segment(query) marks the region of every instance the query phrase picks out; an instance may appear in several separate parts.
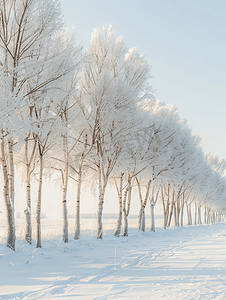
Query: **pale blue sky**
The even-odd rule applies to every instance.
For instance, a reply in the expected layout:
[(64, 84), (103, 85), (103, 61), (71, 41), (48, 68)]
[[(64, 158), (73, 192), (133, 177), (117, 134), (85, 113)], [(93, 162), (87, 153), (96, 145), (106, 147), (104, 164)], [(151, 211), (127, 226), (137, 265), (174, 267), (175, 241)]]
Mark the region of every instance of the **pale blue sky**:
[(154, 89), (156, 98), (168, 103), (174, 104), (178, 109), (182, 117), (187, 119), (194, 133), (198, 133), (203, 139), (202, 145), (205, 152), (210, 152), (226, 158), (226, 48), (226, 0), (140, 0), (115, 0), (111, 1), (105, 0), (61, 0), (62, 8), (66, 25), (74, 25), (77, 29), (77, 37), (79, 42), (83, 42), (86, 48), (89, 41), (93, 28), (99, 28), (110, 23), (115, 27), (117, 35), (124, 35), (128, 47), (137, 47), (138, 51), (145, 54), (152, 68), (153, 77), (150, 81)]

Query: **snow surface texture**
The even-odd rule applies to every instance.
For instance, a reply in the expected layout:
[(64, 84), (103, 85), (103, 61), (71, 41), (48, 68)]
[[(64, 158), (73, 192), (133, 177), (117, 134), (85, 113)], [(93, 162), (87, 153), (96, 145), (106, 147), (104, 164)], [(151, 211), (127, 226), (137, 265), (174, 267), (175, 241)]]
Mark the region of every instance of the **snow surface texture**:
[[(21, 238), (17, 239), (16, 249), (14, 253), (5, 246), (5, 240), (1, 239), (0, 252), (0, 299), (97, 299), (101, 300), (108, 299), (226, 299), (226, 224), (222, 223), (167, 229), (157, 228), (155, 233), (148, 231), (144, 233), (139, 232), (134, 228), (130, 228), (129, 237), (122, 237), (118, 238), (113, 235), (113, 229), (116, 220), (109, 220), (104, 222), (106, 230), (103, 236), (103, 240), (96, 240), (95, 231), (88, 229), (82, 231), (82, 239), (75, 241), (71, 233), (68, 245), (63, 243), (60, 236), (54, 237), (48, 235), (44, 236), (42, 244), (43, 248), (36, 250), (34, 241), (31, 247)], [(52, 221), (52, 228), (59, 229), (59, 221)], [(42, 220), (43, 227), (49, 226), (50, 220)], [(93, 220), (85, 220), (85, 224), (92, 224)], [(0, 226), (1, 237), (3, 226)], [(4, 224), (2, 219), (0, 225)], [(132, 221), (134, 226), (136, 220)]]

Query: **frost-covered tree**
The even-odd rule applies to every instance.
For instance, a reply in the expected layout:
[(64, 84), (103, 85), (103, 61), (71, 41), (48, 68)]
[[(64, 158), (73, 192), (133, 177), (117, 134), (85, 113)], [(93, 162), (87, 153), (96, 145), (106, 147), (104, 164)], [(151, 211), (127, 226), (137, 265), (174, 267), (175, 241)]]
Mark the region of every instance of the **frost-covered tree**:
[[(73, 34), (63, 29), (63, 26), (59, 2), (50, 0), (45, 1), (27, 0), (3, 0), (0, 5), (0, 13), (1, 17), (0, 28), (0, 61), (11, 80), (11, 92), (17, 95), (23, 95), (23, 99), (26, 103), (20, 113), (20, 118), (29, 120), (34, 128), (25, 127), (25, 143), (29, 144), (32, 136), (34, 151), (38, 144), (37, 140), (37, 133), (40, 129), (40, 106), (44, 104), (46, 110), (53, 98), (55, 88), (58, 81), (67, 74), (72, 71), (77, 63), (73, 58), (79, 54), (74, 49), (71, 42)], [(29, 176), (27, 176), (27, 202), (26, 215), (27, 225), (26, 240), (31, 244), (31, 234), (30, 219), (31, 213), (29, 195)], [(27, 149), (30, 145), (25, 145), (25, 158), (27, 169), (27, 174), (30, 174), (30, 168), (33, 158), (33, 151), (30, 151), (30, 158), (28, 158), (28, 153)], [(9, 156), (13, 156), (13, 151), (9, 151)], [(13, 141), (9, 140), (12, 149)], [(45, 99), (46, 95), (48, 89), (48, 97)], [(9, 177), (13, 180), (13, 174)], [(14, 161), (11, 157), (10, 162)], [(50, 88), (52, 94), (50, 97)], [(49, 104), (46, 99), (50, 100)]]
[(15, 238), (16, 240), (15, 231), (14, 208), (15, 195), (14, 194), (14, 172), (13, 149), (13, 140), (15, 140), (21, 127), (21, 123), (18, 117), (19, 109), (22, 104), (22, 100), (20, 96), (15, 94), (11, 89), (12, 80), (9, 74), (5, 68), (2, 65), (0, 68), (0, 101), (1, 105), (0, 118), (0, 126), (1, 134), (0, 132), (1, 146), (1, 164), (3, 175), (3, 196), (5, 204), (6, 209), (7, 225), (7, 246), (13, 250), (15, 250)]
[(82, 95), (83, 110), (87, 110), (90, 115), (89, 121), (90, 135), (95, 135), (95, 155), (90, 156), (90, 161), (96, 170), (98, 178), (99, 196), (97, 219), (97, 237), (102, 238), (102, 215), (105, 192), (109, 178), (122, 152), (122, 139), (125, 143), (125, 138), (130, 129), (136, 125), (136, 117), (135, 115), (137, 103), (143, 95), (146, 82), (149, 75), (149, 68), (143, 56), (138, 54), (135, 49), (127, 50), (122, 38), (115, 38), (112, 26), (108, 28), (104, 28), (103, 32), (97, 29), (93, 32), (88, 52), (89, 58), (84, 67), (81, 85), (83, 96)]

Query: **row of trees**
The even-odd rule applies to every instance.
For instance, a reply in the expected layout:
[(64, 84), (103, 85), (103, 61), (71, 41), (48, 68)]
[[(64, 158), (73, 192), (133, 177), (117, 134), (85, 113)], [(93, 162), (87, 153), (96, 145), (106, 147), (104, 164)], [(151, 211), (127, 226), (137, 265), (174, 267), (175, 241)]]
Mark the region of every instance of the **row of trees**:
[(176, 226), (183, 226), (184, 207), (187, 207), (188, 223), (192, 223), (191, 205), (195, 204), (195, 222), (201, 223), (201, 207), (205, 208), (205, 223), (221, 220), (225, 207), (226, 185), (224, 174), (226, 165), (224, 160), (204, 154), (200, 146), (200, 138), (193, 135), (185, 120), (181, 119), (175, 107), (156, 101), (149, 86), (150, 68), (144, 56), (139, 54), (135, 48), (128, 49), (122, 37), (116, 38), (112, 27), (94, 30), (87, 53), (84, 54), (80, 45), (76, 45), (73, 30), (64, 27), (58, 1), (49, 0), (45, 1), (29, 0), (2, 0), (0, 6), (0, 60), (1, 138), (1, 162), (4, 184), (3, 194), (6, 208), (8, 230), (7, 246), (15, 250), (14, 193), (14, 165), (18, 165), (26, 171), (24, 178), (26, 189), (26, 241), (31, 244), (32, 240), (31, 211), (31, 181), (34, 176), (38, 182), (36, 210), (36, 247), (41, 247), (41, 219), (42, 185), (44, 172), (60, 174), (62, 181), (63, 240), (68, 243), (67, 197), (68, 180), (76, 182), (76, 196), (75, 240), (80, 237), (80, 214), (81, 192), (84, 179), (88, 180), (91, 187), (98, 190), (97, 238), (103, 238), (102, 215), (106, 189), (110, 178), (114, 183), (118, 193), (119, 213), (115, 235), (119, 237), (122, 227), (122, 220), (124, 220), (124, 236), (128, 236), (128, 221), (132, 192), (137, 191), (140, 201), (140, 209), (138, 219), (138, 229), (145, 231), (145, 207), (150, 200), (152, 224), (151, 230), (155, 231), (154, 218), (154, 208), (158, 200), (163, 202), (164, 228), (170, 225), (173, 215)]

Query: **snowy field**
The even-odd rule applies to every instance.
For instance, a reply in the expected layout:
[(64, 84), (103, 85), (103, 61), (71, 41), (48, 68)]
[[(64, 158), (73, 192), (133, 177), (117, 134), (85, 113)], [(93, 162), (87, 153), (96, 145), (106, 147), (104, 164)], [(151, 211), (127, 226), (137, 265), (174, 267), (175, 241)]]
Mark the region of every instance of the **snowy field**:
[(103, 240), (97, 240), (93, 229), (96, 224), (96, 219), (82, 219), (82, 226), (83, 230), (81, 239), (77, 241), (73, 240), (73, 229), (74, 221), (70, 219), (70, 243), (63, 244), (60, 237), (61, 221), (42, 220), (43, 236), (42, 248), (36, 250), (34, 241), (31, 247), (22, 239), (24, 228), (24, 220), (17, 220), (17, 238), (16, 249), (14, 253), (9, 249), (5, 247), (5, 233), (4, 220), (0, 220), (0, 299), (97, 299), (101, 300), (108, 299), (226, 299), (226, 224), (222, 223), (195, 226), (165, 230), (160, 228), (162, 220), (157, 219), (158, 228), (154, 234), (147, 228), (146, 233), (136, 232), (137, 219), (130, 219), (129, 237), (116, 238), (113, 234), (116, 220), (108, 218), (103, 220), (105, 230)]

